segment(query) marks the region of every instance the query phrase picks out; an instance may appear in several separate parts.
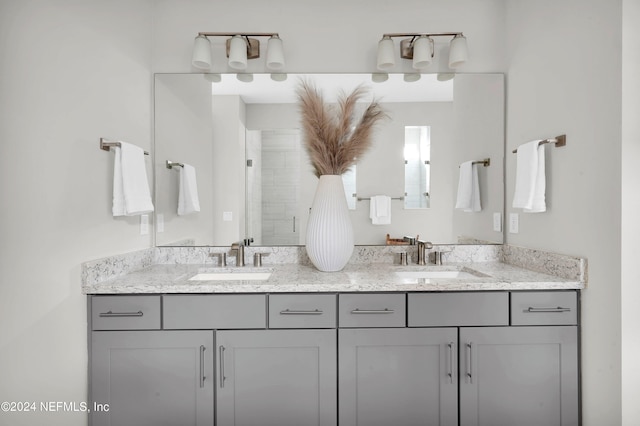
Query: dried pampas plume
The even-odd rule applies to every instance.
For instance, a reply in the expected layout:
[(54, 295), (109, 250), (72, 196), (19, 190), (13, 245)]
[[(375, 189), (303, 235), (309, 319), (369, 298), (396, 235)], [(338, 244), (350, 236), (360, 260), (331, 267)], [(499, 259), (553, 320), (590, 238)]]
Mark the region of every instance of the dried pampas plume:
[(309, 82), (302, 82), (297, 92), (300, 103), (305, 144), (317, 177), (324, 175), (343, 175), (361, 157), (372, 144), (372, 135), (375, 124), (387, 115), (378, 103), (374, 101), (370, 103), (356, 124), (355, 110), (356, 104), (368, 91), (360, 85), (351, 94), (340, 96), (337, 106), (331, 106), (324, 103), (323, 97)]

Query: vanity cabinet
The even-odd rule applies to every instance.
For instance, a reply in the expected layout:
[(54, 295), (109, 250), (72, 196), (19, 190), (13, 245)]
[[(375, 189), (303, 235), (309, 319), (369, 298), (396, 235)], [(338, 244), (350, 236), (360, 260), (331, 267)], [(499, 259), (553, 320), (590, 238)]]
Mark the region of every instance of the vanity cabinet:
[(90, 413), (92, 426), (206, 426), (212, 426), (214, 417), (214, 348), (212, 331), (97, 331), (92, 333), (90, 370), (92, 402), (108, 408), (108, 410), (94, 410)]
[(528, 327), (486, 327), (460, 329), (460, 426), (503, 425), (534, 426), (579, 425), (577, 342), (577, 326), (548, 326)]
[(423, 292), (308, 294), (243, 294), (90, 296), (90, 402), (109, 405), (109, 411), (95, 411), (90, 414), (93, 426), (111, 425), (324, 426), (411, 426), (415, 425), (488, 426), (579, 425), (578, 291), (480, 291), (476, 292)]
[(336, 330), (237, 330), (217, 332), (218, 359), (217, 402), (217, 426), (323, 426), (336, 425), (337, 407)]
[(339, 426), (434, 425), (458, 425), (457, 332), (456, 328), (386, 329), (339, 329)]

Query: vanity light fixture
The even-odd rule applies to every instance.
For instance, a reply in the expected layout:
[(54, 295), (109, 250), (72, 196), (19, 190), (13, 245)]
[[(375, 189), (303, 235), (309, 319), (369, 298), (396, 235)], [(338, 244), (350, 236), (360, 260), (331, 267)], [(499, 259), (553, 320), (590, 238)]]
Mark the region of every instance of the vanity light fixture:
[(398, 37), (410, 37), (401, 40), (400, 47), (400, 57), (406, 59), (411, 59), (413, 68), (419, 70), (428, 67), (432, 62), (435, 52), (433, 37), (453, 37), (450, 42), (449, 51), (449, 68), (454, 69), (465, 63), (468, 59), (468, 55), (466, 39), (462, 33), (391, 33), (384, 34), (378, 45), (377, 68), (384, 71), (389, 70), (395, 66), (395, 55), (393, 38)]
[(285, 63), (283, 45), (278, 33), (230, 33), (208, 32), (199, 32), (194, 41), (192, 60), (192, 65), (196, 68), (204, 70), (209, 70), (213, 63), (211, 51), (211, 43), (208, 37), (227, 37), (226, 44), (226, 54), (229, 59), (228, 64), (232, 69), (243, 70), (247, 68), (248, 59), (260, 58), (260, 41), (253, 37), (269, 37), (267, 44), (267, 51), (266, 64), (267, 68), (276, 71), (283, 70)]

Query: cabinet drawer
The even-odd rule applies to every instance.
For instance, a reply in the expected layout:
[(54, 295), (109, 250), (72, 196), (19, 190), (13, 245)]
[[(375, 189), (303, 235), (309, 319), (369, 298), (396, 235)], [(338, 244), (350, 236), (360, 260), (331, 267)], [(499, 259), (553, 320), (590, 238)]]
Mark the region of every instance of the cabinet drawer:
[(556, 292), (515, 292), (511, 293), (511, 317), (512, 325), (573, 325), (577, 324), (577, 296), (576, 292), (570, 291), (560, 291)]
[(91, 296), (92, 330), (127, 330), (160, 329), (161, 323), (161, 309), (160, 296)]
[(339, 297), (339, 327), (406, 327), (406, 294), (341, 294)]
[(336, 328), (336, 295), (269, 295), (269, 328)]
[(408, 323), (409, 327), (432, 326), (470, 326), (509, 325), (509, 300), (507, 292), (472, 292), (470, 293), (413, 293), (408, 295)]
[(164, 329), (233, 329), (266, 328), (266, 295), (164, 295), (163, 300), (163, 309)]

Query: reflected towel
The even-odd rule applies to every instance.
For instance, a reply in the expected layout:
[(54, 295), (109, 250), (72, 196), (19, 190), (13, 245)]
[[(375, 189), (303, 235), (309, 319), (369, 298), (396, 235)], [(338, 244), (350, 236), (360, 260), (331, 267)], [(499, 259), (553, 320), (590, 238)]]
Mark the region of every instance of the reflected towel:
[(191, 213), (200, 211), (200, 207), (197, 187), (196, 174), (195, 168), (188, 164), (183, 164), (179, 171), (179, 186), (178, 209), (177, 211), (178, 215), (185, 215)]
[(531, 213), (542, 212), (546, 211), (545, 193), (546, 189), (545, 168), (545, 149), (544, 145), (539, 145), (539, 141), (535, 140), (519, 146), (517, 150), (516, 179), (514, 196), (512, 206), (513, 208), (522, 208), (524, 212)]
[(379, 195), (377, 196), (372, 196), (370, 200), (370, 217), (373, 225), (383, 225), (391, 223), (391, 199), (389, 196)]
[(138, 215), (151, 212), (154, 210), (150, 194), (145, 164), (144, 153), (143, 149), (132, 144), (121, 142), (119, 147), (114, 147), (115, 151), (113, 189), (113, 205), (112, 210), (113, 216), (127, 216)]
[(457, 197), (455, 209), (463, 209), (464, 212), (477, 212), (481, 211), (480, 194), (478, 175), (477, 164), (473, 164), (473, 161), (467, 161), (460, 165)]

